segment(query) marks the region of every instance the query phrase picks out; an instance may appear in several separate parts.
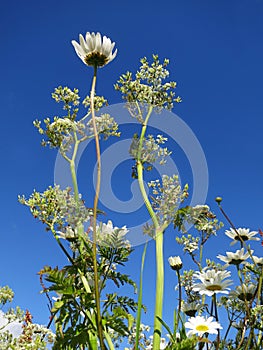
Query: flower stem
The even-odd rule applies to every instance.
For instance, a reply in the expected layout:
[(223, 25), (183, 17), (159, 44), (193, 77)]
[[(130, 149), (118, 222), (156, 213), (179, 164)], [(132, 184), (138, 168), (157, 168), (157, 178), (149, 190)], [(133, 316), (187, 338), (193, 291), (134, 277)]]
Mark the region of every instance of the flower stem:
[(175, 332), (175, 334), (179, 325), (180, 315), (181, 311), (182, 299), (182, 288), (180, 274), (179, 270), (176, 270), (178, 280), (178, 284), (179, 300), (178, 311), (177, 316), (177, 320)]
[(95, 299), (97, 312), (96, 314), (96, 318), (98, 334), (101, 350), (105, 350), (105, 346), (103, 338), (103, 331), (101, 318), (100, 303), (100, 299), (98, 275), (97, 258), (97, 241), (96, 226), (97, 210), (99, 197), (101, 177), (101, 160), (100, 151), (99, 136), (97, 132), (95, 115), (94, 104), (95, 88), (96, 84), (97, 72), (97, 67), (95, 64), (94, 68), (94, 72), (91, 91), (90, 96), (90, 107), (92, 118), (95, 142), (96, 147), (97, 167), (97, 175), (96, 190), (94, 199), (93, 210), (93, 242), (92, 246), (93, 254), (94, 281)]
[(144, 265), (146, 253), (147, 246), (147, 242), (146, 242), (142, 256), (141, 266), (140, 277), (139, 293), (138, 298), (138, 305), (136, 321), (136, 336), (134, 350), (138, 350), (139, 348), (139, 341), (140, 329), (141, 319), (142, 301), (143, 282), (143, 277)]
[[(216, 293), (214, 293), (212, 297), (213, 302), (214, 306), (215, 318), (217, 322), (219, 321), (217, 307)], [(220, 340), (220, 331), (218, 328), (217, 339), (216, 346), (216, 350), (220, 349), (219, 348)]]
[(140, 189), (144, 202), (153, 222), (155, 230), (156, 264), (156, 285), (155, 306), (154, 323), (153, 346), (153, 350), (160, 350), (160, 346), (161, 334), (162, 325), (158, 318), (162, 319), (163, 300), (164, 282), (164, 272), (163, 249), (163, 235), (164, 227), (160, 227), (158, 220), (150, 202), (144, 186), (143, 173), (143, 163), (141, 158), (144, 139), (147, 127), (148, 121), (153, 110), (153, 106), (150, 106), (143, 124), (140, 137), (137, 158), (137, 169), (138, 181)]

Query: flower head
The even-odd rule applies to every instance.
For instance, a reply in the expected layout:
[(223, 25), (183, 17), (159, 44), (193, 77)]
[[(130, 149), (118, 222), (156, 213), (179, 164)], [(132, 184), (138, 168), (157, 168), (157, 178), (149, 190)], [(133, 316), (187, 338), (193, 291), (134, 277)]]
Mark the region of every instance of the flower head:
[[(100, 224), (96, 226), (97, 240), (98, 243), (102, 245), (108, 245), (115, 248), (122, 247), (126, 247), (124, 248), (130, 249), (131, 246), (129, 241), (124, 238), (129, 231), (126, 226), (121, 227), (123, 228), (114, 227), (112, 221), (108, 220), (107, 224), (103, 223), (100, 223)], [(90, 230), (93, 231), (93, 227), (90, 227)]]
[(172, 269), (178, 271), (182, 268), (182, 262), (180, 257), (178, 256), (176, 256), (172, 257), (172, 256), (168, 258), (169, 263)]
[(253, 257), (255, 264), (259, 266), (263, 266), (263, 257), (261, 257), (253, 256)]
[(183, 302), (182, 305), (182, 311), (188, 316), (194, 317), (197, 311), (201, 310), (202, 309), (202, 305), (196, 302), (192, 302), (188, 303)]
[(255, 237), (254, 237), (257, 233), (257, 231), (249, 231), (249, 229), (241, 228), (237, 228), (239, 229), (235, 230), (232, 228), (229, 229), (231, 230), (226, 230), (225, 233), (229, 238), (233, 239), (233, 242), (231, 242), (231, 245), (235, 244), (237, 242), (251, 240), (259, 241), (260, 239), (261, 238)]
[[(237, 250), (235, 253), (231, 252), (226, 252), (226, 255), (228, 256), (219, 255), (216, 257), (228, 264), (238, 265), (243, 263), (248, 259), (250, 255), (249, 252), (244, 253), (244, 248), (240, 249), (242, 250)], [(253, 254), (253, 250), (250, 250), (251, 254)]]
[(202, 295), (206, 295), (211, 296), (215, 294), (220, 293), (228, 294), (229, 290), (228, 286), (232, 284), (232, 280), (224, 280), (231, 275), (229, 271), (217, 271), (213, 269), (205, 271), (195, 273), (193, 276), (201, 281), (201, 283), (197, 283), (193, 285), (193, 290), (200, 293)]
[(236, 290), (231, 292), (230, 295), (239, 299), (243, 301), (247, 300), (248, 301), (252, 300), (256, 292), (256, 286), (252, 284), (247, 285), (245, 284), (240, 285), (242, 286), (237, 286)]
[(94, 32), (87, 32), (85, 38), (80, 34), (79, 37), (79, 43), (72, 39), (72, 44), (74, 47), (77, 54), (80, 58), (86, 65), (91, 66), (102, 67), (110, 62), (116, 57), (117, 53), (117, 48), (113, 53), (112, 51), (116, 43), (112, 43), (110, 39), (105, 36), (104, 35), (102, 40), (101, 35), (99, 32), (95, 34)]
[(190, 317), (189, 321), (185, 323), (185, 327), (190, 329), (191, 330), (187, 332), (187, 336), (191, 336), (195, 334), (199, 336), (203, 336), (204, 333), (217, 334), (218, 330), (218, 329), (222, 329), (221, 325), (217, 322), (216, 321), (212, 321), (214, 317), (210, 317), (207, 319), (202, 316), (198, 316), (194, 317)]

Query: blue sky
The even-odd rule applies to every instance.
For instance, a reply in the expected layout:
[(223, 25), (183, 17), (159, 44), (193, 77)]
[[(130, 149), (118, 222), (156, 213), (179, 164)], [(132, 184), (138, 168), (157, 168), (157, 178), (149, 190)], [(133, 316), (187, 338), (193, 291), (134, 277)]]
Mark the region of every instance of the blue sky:
[[(79, 88), (82, 97), (89, 92), (92, 70), (85, 67), (76, 55), (70, 41), (86, 31), (99, 31), (117, 43), (118, 55), (114, 61), (99, 72), (97, 92), (106, 96), (111, 104), (122, 102), (120, 95), (112, 88), (120, 74), (127, 70), (136, 71), (140, 57), (158, 53), (161, 58), (170, 58), (171, 79), (178, 81), (177, 92), (184, 100), (173, 111), (184, 120), (198, 138), (205, 154), (209, 172), (209, 187), (207, 203), (219, 214), (213, 199), (220, 194), (224, 199), (224, 207), (237, 227), (262, 228), (262, 193), (263, 149), (262, 132), (263, 101), (262, 97), (263, 63), (263, 0), (225, 0), (217, 1), (205, 0), (167, 1), (162, 4), (149, 1), (105, 1), (95, 2), (80, 0), (74, 1), (32, 1), (20, 2), (11, 0), (2, 4), (0, 13), (2, 53), (0, 58), (1, 123), (1, 222), (0, 286), (7, 284), (14, 289), (16, 296), (15, 300), (21, 307), (30, 309), (36, 322), (46, 323), (48, 316), (45, 297), (39, 295), (40, 288), (37, 273), (45, 264), (54, 265), (63, 263), (63, 258), (55, 243), (40, 224), (34, 221), (27, 209), (17, 202), (17, 194), (29, 195), (35, 188), (41, 191), (53, 182), (56, 151), (40, 148), (40, 138), (32, 124), (33, 120), (57, 114), (57, 108), (50, 96), (53, 89), (60, 84)], [(146, 269), (146, 292), (150, 301), (154, 290), (153, 249), (152, 243), (149, 248)], [(174, 240), (175, 234), (172, 230), (166, 240), (165, 258), (180, 253)], [(166, 299), (175, 304), (172, 275), (167, 268)], [(220, 253), (229, 248), (229, 240), (225, 239), (221, 230), (218, 240), (213, 240), (209, 248), (212, 252), (220, 240)], [(142, 247), (135, 250), (131, 272), (139, 266)], [(120, 219), (116, 215), (109, 218), (121, 226), (126, 224), (124, 216)], [(171, 318), (170, 303), (165, 308), (167, 318)]]

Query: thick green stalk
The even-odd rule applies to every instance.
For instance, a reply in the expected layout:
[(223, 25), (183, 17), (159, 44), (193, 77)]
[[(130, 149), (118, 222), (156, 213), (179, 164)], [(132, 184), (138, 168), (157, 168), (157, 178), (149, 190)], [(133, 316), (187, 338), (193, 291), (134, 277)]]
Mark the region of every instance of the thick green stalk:
[(160, 322), (157, 317), (157, 316), (162, 319), (163, 302), (164, 282), (164, 272), (163, 249), (163, 232), (156, 229), (156, 266), (157, 270), (156, 282), (156, 286), (155, 309), (154, 331), (153, 340), (153, 350), (160, 350), (160, 343), (162, 326)]
[(153, 346), (153, 350), (160, 350), (160, 345), (162, 325), (158, 318), (162, 319), (163, 300), (164, 282), (164, 272), (163, 249), (163, 234), (164, 228), (159, 226), (159, 222), (153, 209), (150, 202), (144, 186), (143, 173), (143, 163), (141, 159), (142, 149), (148, 121), (153, 110), (153, 106), (150, 106), (144, 122), (142, 128), (140, 137), (139, 144), (137, 159), (137, 169), (138, 181), (141, 193), (146, 206), (149, 213), (153, 222), (155, 230), (156, 264), (156, 287), (155, 304), (154, 325)]
[(96, 190), (94, 199), (93, 212), (93, 257), (94, 279), (94, 287), (95, 293), (96, 311), (97, 309), (96, 318), (99, 339), (101, 350), (105, 350), (105, 347), (103, 337), (103, 330), (101, 317), (100, 304), (99, 282), (98, 279), (97, 254), (97, 241), (96, 224), (98, 203), (99, 197), (101, 177), (101, 159), (100, 150), (99, 137), (97, 131), (95, 115), (94, 104), (95, 88), (96, 84), (97, 72), (97, 66), (94, 66), (94, 72), (91, 91), (90, 96), (90, 107), (92, 118), (95, 142), (96, 147), (97, 165), (97, 177)]
[(140, 329), (141, 319), (142, 301), (143, 282), (143, 275), (145, 258), (147, 246), (147, 242), (146, 242), (143, 253), (142, 258), (141, 264), (140, 279), (139, 291), (138, 300), (138, 305), (136, 321), (136, 336), (135, 345), (134, 349), (137, 350), (139, 349), (139, 341)]

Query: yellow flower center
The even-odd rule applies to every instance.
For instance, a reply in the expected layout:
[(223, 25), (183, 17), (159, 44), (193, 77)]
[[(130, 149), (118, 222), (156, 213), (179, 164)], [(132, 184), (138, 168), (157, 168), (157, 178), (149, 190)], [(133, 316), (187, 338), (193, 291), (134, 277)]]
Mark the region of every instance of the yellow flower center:
[(219, 285), (214, 284), (214, 285), (207, 286), (206, 289), (212, 291), (222, 290), (222, 287)]
[(203, 324), (204, 325), (201, 324), (199, 325), (197, 325), (196, 328), (197, 331), (205, 332), (209, 331), (209, 327), (207, 325)]

